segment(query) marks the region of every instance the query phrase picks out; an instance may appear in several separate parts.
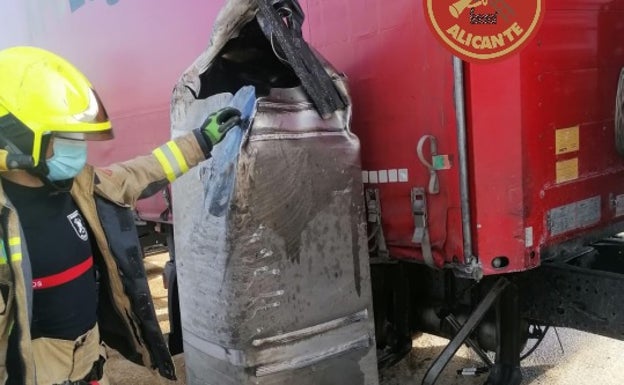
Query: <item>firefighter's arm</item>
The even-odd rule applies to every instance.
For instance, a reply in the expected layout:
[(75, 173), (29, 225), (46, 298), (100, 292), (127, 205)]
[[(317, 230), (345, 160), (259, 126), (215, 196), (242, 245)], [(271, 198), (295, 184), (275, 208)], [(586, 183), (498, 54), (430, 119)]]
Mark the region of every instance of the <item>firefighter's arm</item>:
[(204, 139), (194, 131), (194, 132), (170, 141), (155, 149), (150, 155), (140, 156), (131, 160), (114, 164), (103, 168), (95, 168), (95, 191), (109, 199), (120, 204), (134, 206), (137, 200), (153, 195), (200, 162), (210, 156)]
[(170, 141), (154, 150), (150, 155), (138, 157), (128, 161), (114, 164), (106, 168), (96, 168), (96, 191), (114, 201), (126, 205), (134, 206), (137, 200), (151, 196), (182, 175), (200, 162), (210, 157), (213, 146), (219, 143), (230, 129), (240, 122), (240, 111), (229, 108), (211, 114), (201, 126), (190, 133)]

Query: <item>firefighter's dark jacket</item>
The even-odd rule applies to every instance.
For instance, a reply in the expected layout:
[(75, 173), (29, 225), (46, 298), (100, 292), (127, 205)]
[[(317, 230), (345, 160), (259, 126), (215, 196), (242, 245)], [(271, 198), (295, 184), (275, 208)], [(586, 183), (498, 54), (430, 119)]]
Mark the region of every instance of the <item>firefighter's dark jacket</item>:
[[(206, 158), (210, 149), (200, 134), (194, 132), (171, 141), (155, 150), (151, 154), (104, 168), (96, 168), (88, 165), (75, 179), (71, 193), (89, 225), (94, 243), (94, 256), (99, 274), (99, 296), (98, 315), (102, 338), (110, 346), (116, 349), (129, 360), (157, 371), (163, 376), (171, 379), (175, 379), (175, 368), (159, 327), (148, 286), (132, 212), (137, 200), (154, 194), (180, 175)], [(0, 384), (5, 385), (7, 377), (6, 360), (9, 335), (14, 327), (19, 331), (19, 353), (24, 365), (24, 385), (36, 385), (30, 335), (29, 298), (32, 298), (27, 246), (24, 241), (18, 217), (0, 185), (1, 231), (3, 246), (0, 251)]]

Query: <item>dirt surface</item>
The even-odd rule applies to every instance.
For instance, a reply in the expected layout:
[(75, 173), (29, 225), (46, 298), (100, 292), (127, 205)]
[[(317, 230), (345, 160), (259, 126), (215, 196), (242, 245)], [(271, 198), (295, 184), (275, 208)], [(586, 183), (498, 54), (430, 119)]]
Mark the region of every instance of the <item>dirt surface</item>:
[[(624, 342), (566, 329), (557, 330), (559, 337), (552, 328), (541, 345), (532, 356), (523, 362), (524, 385), (624, 385)], [(444, 347), (447, 341), (437, 337), (424, 335), (414, 340), (414, 349), (409, 356), (394, 367), (381, 373), (380, 385), (420, 385), (428, 367)], [(183, 354), (174, 358), (178, 372), (179, 380), (175, 382), (163, 380), (148, 370), (125, 360), (113, 350), (109, 350), (109, 359), (106, 369), (112, 385), (185, 385), (185, 370)], [(158, 254), (147, 257), (145, 263), (160, 324), (165, 334), (169, 329), (167, 314), (167, 294), (163, 287), (161, 275), (164, 264), (168, 259), (168, 254)], [(486, 377), (463, 377), (456, 374), (458, 369), (482, 366), (477, 356), (467, 348), (463, 347), (445, 370), (437, 385), (482, 385)]]
[[(620, 385), (624, 383), (624, 342), (567, 329), (558, 329), (556, 334), (552, 328), (538, 349), (521, 364), (524, 378), (523, 385)], [(404, 360), (395, 367), (382, 373), (381, 385), (420, 385), (428, 367), (445, 346), (446, 340), (432, 336), (424, 335), (414, 341), (414, 349), (408, 358)], [(437, 385), (482, 385), (487, 377), (463, 377), (456, 374), (458, 369), (482, 365), (477, 356), (467, 348), (463, 347), (445, 370)]]

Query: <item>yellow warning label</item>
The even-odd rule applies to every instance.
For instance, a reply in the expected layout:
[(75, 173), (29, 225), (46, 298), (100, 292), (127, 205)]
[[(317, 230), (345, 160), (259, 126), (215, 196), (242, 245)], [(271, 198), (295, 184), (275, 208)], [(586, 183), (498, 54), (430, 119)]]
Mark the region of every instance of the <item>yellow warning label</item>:
[(579, 151), (580, 146), (579, 133), (579, 127), (578, 125), (574, 127), (560, 129), (556, 130), (556, 145), (555, 149), (556, 155)]
[(573, 180), (578, 178), (579, 172), (579, 165), (578, 158), (568, 159), (570, 160), (558, 161), (556, 164), (556, 183), (562, 183)]

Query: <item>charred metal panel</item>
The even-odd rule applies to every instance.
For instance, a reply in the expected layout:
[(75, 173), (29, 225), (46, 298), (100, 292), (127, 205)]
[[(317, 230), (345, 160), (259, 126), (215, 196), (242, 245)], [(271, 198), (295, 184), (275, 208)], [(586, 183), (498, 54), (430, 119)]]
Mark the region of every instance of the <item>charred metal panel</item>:
[(255, 2), (229, 1), (217, 21), (211, 46), (183, 75), (174, 92), (172, 109), (173, 137), (195, 126), (210, 112), (226, 105), (233, 105), (244, 111), (243, 129), (235, 128), (213, 152), (213, 157), (178, 180), (173, 186), (176, 250), (186, 367), (189, 385), (280, 384), (333, 384), (374, 385), (378, 383), (367, 242), (358, 139), (350, 132), (351, 108), (344, 79), (320, 57), (316, 59), (346, 104), (330, 113), (321, 113), (293, 69), (273, 57), (279, 54), (267, 40), (256, 19)]
[(241, 147), (242, 131), (229, 133), (227, 140), (215, 149), (214, 160), (207, 162), (175, 183), (173, 189), (176, 245), (183, 330), (189, 384), (290, 384), (296, 377), (299, 384), (377, 384), (377, 375), (369, 273), (357, 139), (348, 130), (349, 110), (344, 110), (325, 120), (321, 119), (301, 89), (277, 90), (258, 100), (257, 113)]

